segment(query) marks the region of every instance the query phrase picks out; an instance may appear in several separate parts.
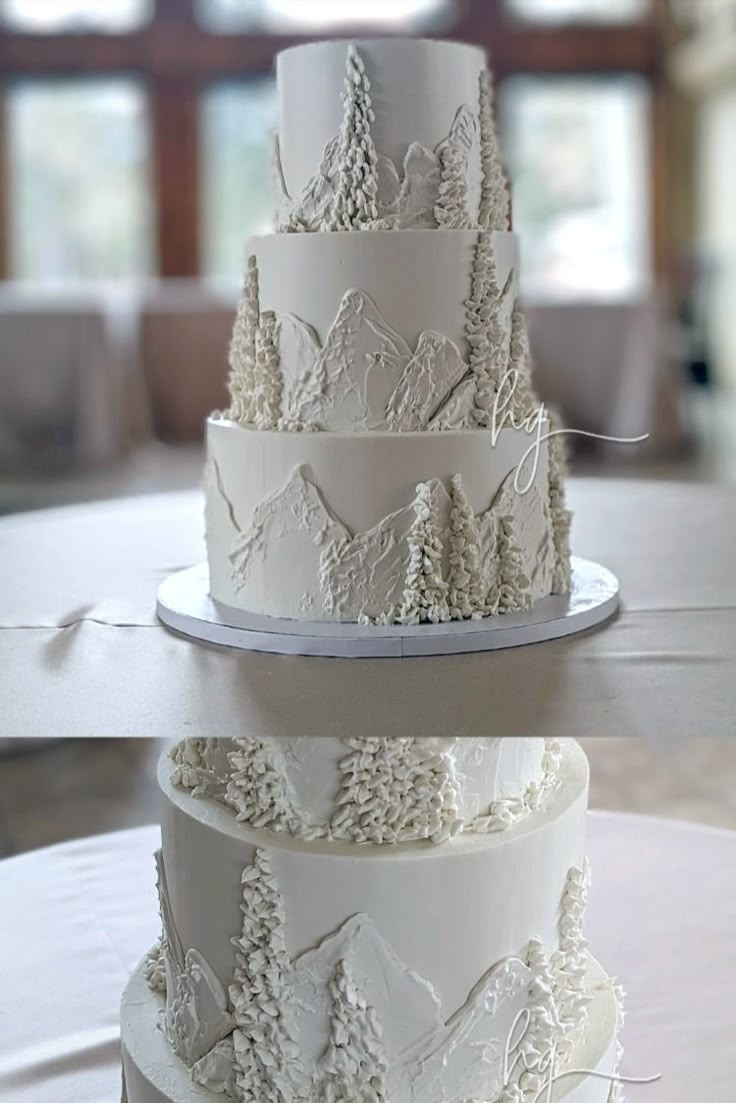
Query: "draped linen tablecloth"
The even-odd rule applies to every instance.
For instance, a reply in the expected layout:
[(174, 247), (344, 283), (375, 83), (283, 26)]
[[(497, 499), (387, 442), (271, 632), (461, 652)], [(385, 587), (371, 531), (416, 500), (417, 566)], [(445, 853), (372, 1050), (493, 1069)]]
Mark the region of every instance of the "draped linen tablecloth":
[(602, 628), (567, 639), (485, 654), (425, 658), (352, 660), (279, 656), (208, 648), (172, 635), (155, 621), (156, 588), (169, 573), (204, 559), (202, 497), (194, 492), (107, 502), (0, 519), (0, 736), (163, 736), (303, 733), (316, 736), (364, 730), (390, 735), (405, 734), (409, 725), (428, 734), (676, 736), (736, 735), (736, 489), (719, 486), (603, 480), (571, 480), (569, 498), (574, 511), (573, 550), (603, 563), (621, 578), (623, 607), (615, 620)]
[(37, 289), (34, 285), (12, 284), (0, 285), (0, 465), (12, 470), (54, 469), (58, 465), (92, 466), (118, 457), (128, 442), (132, 418), (142, 421), (141, 402), (133, 302), (131, 295), (102, 285)]
[[(663, 1075), (658, 1083), (626, 1087), (628, 1103), (732, 1103), (736, 1096), (736, 1003), (732, 992), (736, 968), (736, 877), (736, 833), (651, 818), (607, 813), (589, 814), (588, 850), (594, 875), (587, 926), (593, 951), (609, 973), (620, 978), (628, 992), (622, 1074), (632, 1076)], [(0, 944), (2, 956), (0, 995), (0, 1098), (5, 1103), (118, 1103), (120, 1088), (118, 1001), (129, 974), (160, 932), (152, 852), (158, 844), (159, 828), (149, 827), (64, 844), (0, 862)]]

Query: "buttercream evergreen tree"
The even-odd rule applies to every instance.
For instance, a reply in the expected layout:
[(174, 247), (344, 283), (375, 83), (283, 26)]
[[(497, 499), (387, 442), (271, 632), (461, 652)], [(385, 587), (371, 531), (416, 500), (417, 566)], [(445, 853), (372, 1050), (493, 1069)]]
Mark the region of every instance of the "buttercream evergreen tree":
[(532, 939), (528, 945), (527, 962), (532, 974), (528, 992), (529, 1021), (519, 1048), (520, 1060), (519, 1086), (533, 1098), (541, 1092), (555, 1072), (556, 1044), (560, 1034), (561, 1025), (554, 994), (554, 984), (549, 960), (540, 941)]
[(515, 539), (513, 517), (508, 515), (499, 517), (496, 543), (497, 575), (493, 588), (487, 599), (487, 607), (490, 612), (504, 613), (522, 611), (528, 609), (531, 603), (529, 591), (529, 580), (524, 573), (522, 551)]
[(484, 69), (480, 75), (479, 104), (481, 178), (481, 190), (478, 221), (482, 230), (507, 231), (510, 227), (510, 209), (508, 187), (500, 158), (494, 118), (491, 79), (488, 69)]
[(569, 593), (571, 583), (570, 544), (570, 533), (572, 514), (565, 506), (565, 479), (567, 471), (566, 451), (561, 419), (553, 410), (549, 414), (550, 427), (548, 441), (548, 498), (555, 560), (553, 572), (552, 593)]
[(259, 429), (276, 429), (281, 415), (281, 405), (283, 386), (279, 354), (275, 342), (276, 317), (273, 311), (262, 311), (257, 334), (256, 349), (255, 384), (255, 423)]
[(477, 236), (471, 278), (471, 294), (465, 305), (465, 334), (469, 347), (469, 366), (475, 378), (475, 389), (473, 419), (475, 424), (484, 427), (490, 426), (498, 381), (494, 379), (494, 365), (498, 349), (502, 342), (498, 313), (500, 292), (498, 286), (494, 254), (490, 234), (480, 232)]
[(513, 398), (511, 408), (514, 421), (517, 426), (534, 414), (538, 404), (531, 383), (531, 357), (526, 320), (521, 306), (517, 299), (513, 309), (510, 348), (509, 371), (515, 373)]
[(428, 621), (435, 623), (449, 619), (447, 600), (447, 584), (442, 577), (442, 543), (435, 489), (430, 483), (418, 483), (414, 503), (415, 517), (408, 535), (409, 553), (406, 582), (399, 618), (402, 623), (412, 624)]
[(437, 199), (434, 209), (434, 214), (438, 227), (446, 229), (469, 229), (472, 224), (468, 207), (467, 188), (464, 159), (458, 145), (449, 138), (440, 149), (440, 180)]
[(332, 1004), (332, 1012), (329, 1043), (320, 1063), (318, 1097), (322, 1103), (384, 1103), (388, 1100), (386, 1085), (387, 1063), (382, 1038), (382, 1031), (373, 1008), (369, 1007), (353, 977), (347, 962), (341, 958), (337, 963), (329, 988)]
[(459, 827), (456, 781), (451, 762), (446, 754), (447, 742), (441, 737), (354, 736), (343, 739), (349, 751), (340, 762), (341, 785), (337, 800), (337, 809), (330, 822), (330, 837), (356, 842), (380, 844), (427, 838), (439, 844), (451, 837)]
[(300, 819), (294, 807), (282, 764), (276, 758), (276, 751), (270, 741), (254, 737), (233, 739), (235, 749), (228, 754), (230, 772), (224, 797), (225, 803), (235, 811), (237, 819), (253, 827), (297, 833)]
[(247, 423), (253, 421), (254, 413), (257, 334), (259, 323), (259, 300), (257, 258), (252, 254), (248, 259), (243, 291), (236, 315), (229, 352), (229, 387), (231, 399), (228, 415), (231, 419)]
[(559, 948), (552, 956), (551, 962), (560, 1012), (563, 1036), (560, 1049), (570, 1048), (585, 1025), (590, 997), (586, 988), (587, 960), (587, 942), (584, 931), (589, 877), (587, 862), (582, 869), (573, 866), (568, 873), (561, 905), (559, 924)]
[(296, 1031), (290, 1019), (284, 977), (291, 966), (284, 935), (285, 910), (267, 851), (256, 849), (254, 863), (244, 870), (241, 879), (243, 894), (241, 909), (243, 918), (241, 934), (232, 940), (235, 951), (234, 981), (229, 990), (236, 1028), (233, 1034), (235, 1073), (239, 1103), (280, 1103), (293, 1096), (290, 1088), (301, 1075), (300, 1048), (296, 1040)]
[(484, 597), (479, 590), (480, 548), (478, 531), (472, 508), (463, 487), (460, 474), (452, 476), (451, 485), (450, 538), (449, 551), (448, 604), (451, 618), (467, 618), (480, 611), (484, 603)]
[(378, 217), (377, 195), (378, 191), (377, 155), (370, 128), (375, 119), (370, 92), (370, 82), (366, 74), (364, 61), (351, 43), (347, 48), (346, 69), (343, 96), (343, 115), (337, 159), (338, 171), (331, 203), (325, 219), (325, 230), (348, 230), (369, 227)]
[(144, 967), (144, 973), (149, 986), (154, 991), (166, 994), (166, 976), (163, 944), (160, 938), (147, 954)]

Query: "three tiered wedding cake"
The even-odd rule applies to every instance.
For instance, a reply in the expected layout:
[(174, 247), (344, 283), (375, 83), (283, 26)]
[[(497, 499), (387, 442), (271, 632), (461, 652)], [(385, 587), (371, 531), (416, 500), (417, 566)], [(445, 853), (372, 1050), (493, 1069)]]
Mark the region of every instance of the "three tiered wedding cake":
[[(615, 987), (587, 951), (583, 928), (587, 887), (584, 841), (588, 780), (586, 757), (574, 742), (430, 734), (409, 716), (400, 736), (371, 735), (365, 725), (338, 738), (264, 729), (241, 738), (184, 741), (160, 761), (164, 840), (157, 859), (163, 937), (130, 981), (121, 1006), (125, 1098), (131, 1103), (213, 1103), (217, 1095), (247, 1103), (614, 1103), (620, 1001)], [(518, 259), (493, 124), (490, 81), (482, 51), (451, 42), (388, 40), (289, 49), (278, 58), (279, 131), (275, 154), (279, 232), (253, 240), (231, 349), (230, 408), (207, 423), (207, 537), (211, 593), (216, 602), (260, 615), (302, 620), (421, 625), (518, 611), (569, 586), (569, 515), (564, 507), (560, 448), (531, 390), (529, 346), (517, 294)], [(324, 699), (325, 731), (332, 703)]]
[(388, 39), (351, 45), (334, 41), (287, 50), (278, 59), (279, 125), (274, 158), (279, 204), (276, 233), (251, 239), (246, 280), (231, 347), (230, 409), (209, 419), (207, 430), (207, 539), (211, 594), (217, 602), (252, 613), (299, 619), (414, 624), (522, 610), (538, 598), (569, 589), (569, 517), (563, 501), (561, 444), (537, 405), (531, 386), (529, 344), (518, 296), (518, 257), (493, 122), (490, 79), (482, 50), (456, 43)]

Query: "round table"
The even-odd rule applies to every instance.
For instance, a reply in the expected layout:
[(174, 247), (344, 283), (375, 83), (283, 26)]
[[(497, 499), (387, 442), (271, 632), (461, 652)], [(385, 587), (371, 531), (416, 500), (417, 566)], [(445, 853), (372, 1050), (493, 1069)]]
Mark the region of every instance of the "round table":
[(202, 495), (198, 492), (158, 495), (13, 516), (0, 520), (0, 736), (163, 736), (282, 733), (297, 726), (305, 736), (364, 730), (398, 736), (420, 725), (426, 733), (567, 736), (571, 735), (731, 735), (736, 727), (736, 570), (736, 487), (573, 478), (569, 488), (575, 553), (610, 567), (621, 579), (623, 606), (614, 623), (576, 637), (487, 654), (423, 658), (349, 660), (284, 656), (216, 650), (173, 636), (155, 620), (156, 587), (168, 574), (204, 559)]
[[(587, 845), (594, 875), (587, 926), (593, 951), (608, 971), (622, 980), (628, 993), (622, 1074), (633, 1076), (663, 1075), (658, 1083), (627, 1087), (628, 1103), (732, 1103), (736, 1097), (736, 1064), (732, 1042), (736, 1031), (736, 1005), (732, 993), (736, 955), (736, 878), (728, 875), (736, 866), (736, 833), (646, 817), (607, 813), (590, 813)], [(159, 841), (158, 828), (149, 827), (67, 843), (0, 862), (0, 945), (2, 949), (2, 986), (0, 990), (0, 1099), (11, 1103), (118, 1103), (120, 1087), (118, 1001), (129, 974), (160, 932), (152, 854)]]

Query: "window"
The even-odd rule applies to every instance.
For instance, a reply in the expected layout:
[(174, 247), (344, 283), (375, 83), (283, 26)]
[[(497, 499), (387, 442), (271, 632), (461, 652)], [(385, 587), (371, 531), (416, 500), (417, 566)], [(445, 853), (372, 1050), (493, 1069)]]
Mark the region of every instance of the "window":
[(10, 224), (10, 274), (21, 279), (127, 278), (144, 275), (154, 270), (148, 165), (149, 147), (144, 95), (133, 82), (123, 80), (30, 82), (14, 86), (8, 97)]
[(255, 30), (271, 33), (302, 31), (324, 31), (344, 25), (376, 26), (399, 31), (439, 28), (451, 21), (454, 5), (453, 0), (308, 0), (249, 0), (248, 4), (240, 0), (197, 0), (197, 13), (202, 24), (215, 31), (223, 33), (235, 33), (246, 30)]
[(34, 33), (81, 32), (89, 31), (115, 33), (122, 33), (137, 28), (150, 20), (153, 9), (153, 0), (107, 0), (103, 3), (98, 0), (0, 0), (0, 22), (15, 30)]
[(201, 233), (203, 269), (206, 276), (241, 281), (245, 269), (247, 237), (271, 230), (275, 200), (271, 176), (273, 134), (276, 128), (276, 91), (274, 78), (264, 77), (244, 83), (216, 85), (205, 94), (202, 114), (200, 166), (203, 202)]
[(514, 227), (521, 235), (523, 287), (528, 295), (538, 298), (622, 298), (645, 289), (649, 278), (649, 232), (648, 93), (646, 84), (635, 76), (566, 78), (519, 76), (504, 81), (500, 94), (501, 123), (512, 188)]
[(625, 23), (640, 20), (648, 14), (651, 8), (651, 0), (504, 0), (510, 14), (523, 20), (551, 24), (563, 24), (569, 22), (600, 23)]

